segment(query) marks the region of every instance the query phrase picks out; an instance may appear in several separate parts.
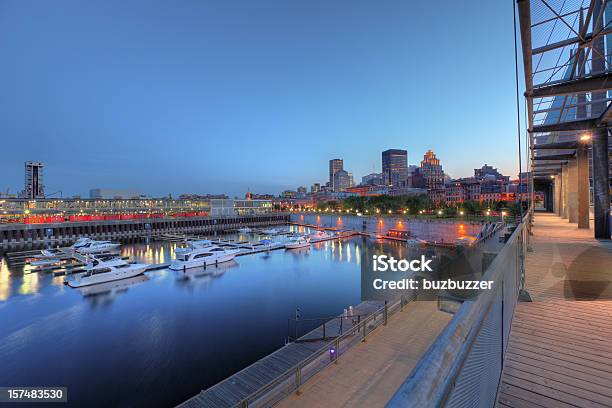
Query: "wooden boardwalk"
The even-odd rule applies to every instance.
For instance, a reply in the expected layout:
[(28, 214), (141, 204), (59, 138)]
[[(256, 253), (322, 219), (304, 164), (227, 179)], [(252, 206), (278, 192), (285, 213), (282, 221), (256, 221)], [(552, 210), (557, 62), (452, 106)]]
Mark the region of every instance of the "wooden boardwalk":
[(592, 230), (582, 230), (552, 214), (537, 214), (533, 231), (532, 246), (533, 252), (528, 252), (526, 260), (526, 288), (534, 301), (519, 303), (515, 312), (501, 381), (498, 393), (497, 407), (612, 407), (612, 241), (596, 241), (592, 236)]

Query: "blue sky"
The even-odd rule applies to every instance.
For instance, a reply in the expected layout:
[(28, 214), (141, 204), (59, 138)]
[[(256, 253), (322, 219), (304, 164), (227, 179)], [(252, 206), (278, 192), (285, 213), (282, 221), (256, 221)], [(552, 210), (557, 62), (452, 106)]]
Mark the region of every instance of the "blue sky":
[(388, 148), (408, 149), (409, 163), (418, 163), (427, 149), (433, 149), (451, 177), (468, 176), (485, 162), (510, 175), (517, 174), (512, 17), (511, 2), (311, 1), (57, 1), (0, 0), (0, 132), (1, 138), (0, 191), (22, 189), (24, 160), (45, 161), (47, 192), (62, 190), (65, 196), (79, 194), (86, 196), (90, 188), (133, 188), (152, 195), (179, 194), (185, 192), (243, 194), (248, 187), (255, 192), (274, 192), (327, 180), (328, 159), (341, 157), (356, 179), (380, 168), (380, 152)]

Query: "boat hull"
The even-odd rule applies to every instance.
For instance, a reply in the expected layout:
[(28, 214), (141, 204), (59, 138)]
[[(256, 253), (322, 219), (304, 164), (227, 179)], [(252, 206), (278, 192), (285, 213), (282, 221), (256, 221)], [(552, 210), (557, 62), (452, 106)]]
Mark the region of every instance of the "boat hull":
[(200, 267), (204, 267), (204, 265), (212, 265), (232, 261), (235, 257), (237, 252), (227, 253), (223, 254), (217, 257), (207, 257), (199, 258), (187, 261), (174, 260), (169, 267), (169, 269), (174, 270), (180, 270)]
[(310, 243), (308, 242), (303, 242), (301, 243), (290, 243), (285, 245), (286, 248), (289, 249), (296, 249), (310, 247)]
[(141, 264), (137, 265), (135, 264), (132, 268), (126, 269), (118, 269), (110, 272), (91, 275), (92, 276), (80, 277), (67, 281), (67, 284), (71, 287), (80, 287), (93, 285), (108, 282), (131, 278), (142, 274), (146, 271), (147, 265)]
[(121, 244), (117, 243), (115, 244), (110, 244), (103, 246), (105, 247), (91, 248), (83, 248), (75, 249), (76, 252), (83, 254), (93, 254), (106, 252), (111, 251), (118, 248)]

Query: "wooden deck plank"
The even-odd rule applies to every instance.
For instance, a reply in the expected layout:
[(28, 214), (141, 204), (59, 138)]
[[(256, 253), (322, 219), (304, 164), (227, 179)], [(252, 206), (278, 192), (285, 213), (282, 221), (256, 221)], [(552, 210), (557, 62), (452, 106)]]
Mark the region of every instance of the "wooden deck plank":
[(503, 401), (502, 402), (508, 406), (516, 406), (513, 402), (515, 398), (525, 400), (531, 401), (536, 404), (547, 408), (551, 407), (562, 408), (572, 408), (576, 406), (563, 401), (546, 396), (532, 391), (533, 390), (518, 387), (507, 383), (502, 383), (500, 390), (500, 396), (513, 396), (514, 398)]

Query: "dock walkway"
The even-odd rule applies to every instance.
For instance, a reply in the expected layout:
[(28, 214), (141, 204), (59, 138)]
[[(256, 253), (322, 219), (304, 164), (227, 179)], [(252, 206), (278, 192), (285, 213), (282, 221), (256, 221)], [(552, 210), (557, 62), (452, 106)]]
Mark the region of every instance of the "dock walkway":
[(612, 288), (612, 242), (595, 240), (592, 236), (592, 230), (582, 230), (553, 214), (536, 214), (531, 245), (533, 252), (528, 253), (525, 261), (526, 277), (525, 287), (534, 302), (519, 302), (515, 312), (498, 395), (497, 407), (503, 408), (572, 407), (612, 407)]

